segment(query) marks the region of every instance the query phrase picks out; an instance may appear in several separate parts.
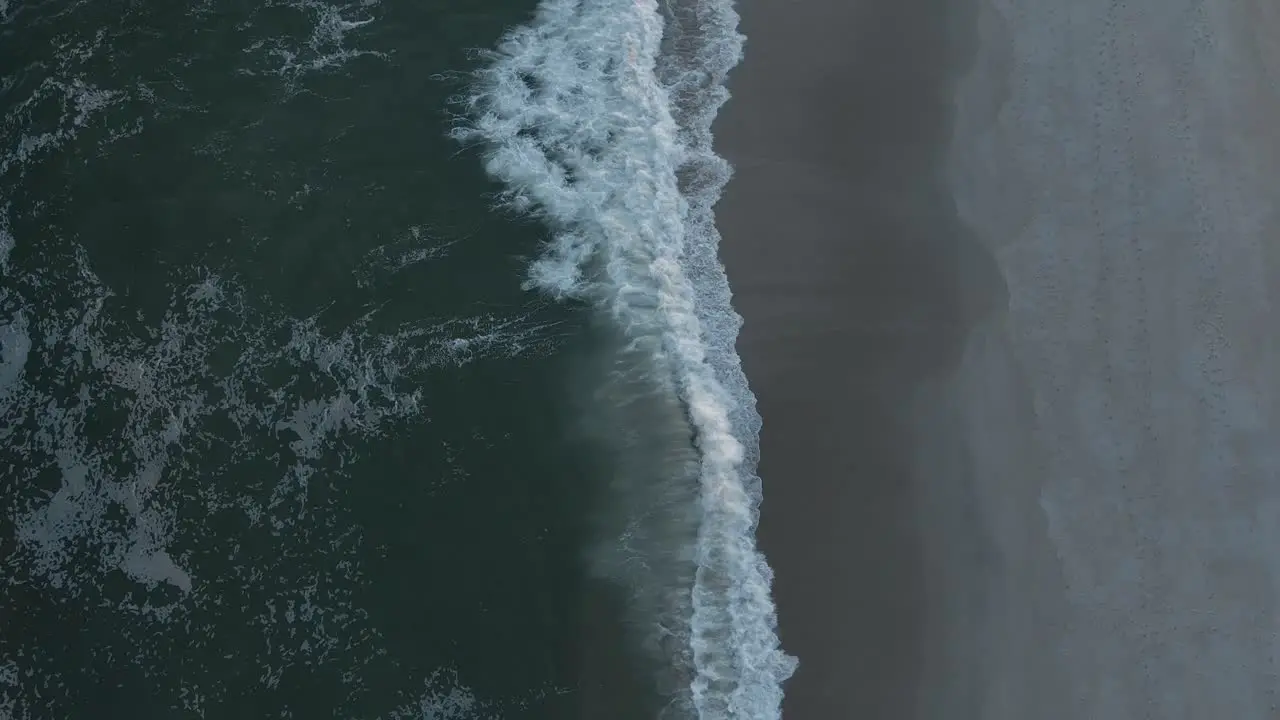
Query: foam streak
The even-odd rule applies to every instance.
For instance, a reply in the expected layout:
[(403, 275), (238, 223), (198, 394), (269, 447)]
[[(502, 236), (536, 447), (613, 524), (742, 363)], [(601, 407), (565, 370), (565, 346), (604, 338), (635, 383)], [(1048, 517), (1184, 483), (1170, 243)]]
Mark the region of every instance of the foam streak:
[[(730, 3), (698, 8), (698, 42), (685, 71), (661, 56), (665, 22), (653, 0), (545, 0), (532, 22), (508, 33), (480, 72), (470, 100), (469, 121), (454, 132), (459, 141), (484, 143), (486, 171), (506, 184), (504, 202), (511, 208), (541, 216), (554, 232), (543, 254), (531, 267), (528, 286), (556, 296), (580, 298), (608, 313), (634, 344), (651, 350), (655, 366), (673, 377), (695, 430), (700, 458), (701, 510), (689, 637), (693, 658), (692, 703), (699, 719), (779, 718), (783, 682), (794, 670), (796, 661), (780, 650), (770, 589), (772, 572), (754, 545), (760, 485), (753, 471), (758, 422), (732, 346), (740, 321), (728, 306), (727, 284), (715, 253), (718, 239), (709, 211), (728, 176), (728, 166), (710, 150), (710, 121), (726, 96), (722, 76), (740, 58), (741, 40)], [(691, 172), (704, 180), (698, 185), (687, 180)]]

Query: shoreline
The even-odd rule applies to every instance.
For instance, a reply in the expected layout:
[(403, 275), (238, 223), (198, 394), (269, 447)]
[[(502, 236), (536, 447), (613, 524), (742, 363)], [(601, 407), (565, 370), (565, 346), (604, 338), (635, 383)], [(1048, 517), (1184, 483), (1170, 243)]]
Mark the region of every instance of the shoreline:
[[(974, 647), (974, 638), (959, 631), (980, 620), (983, 587), (957, 561), (976, 569), (990, 551), (969, 476), (920, 466), (921, 430), (930, 427), (934, 441), (963, 456), (962, 423), (953, 410), (919, 402), (919, 393), (944, 382), (958, 368), (970, 329), (1004, 303), (1005, 286), (991, 255), (960, 222), (944, 180), (954, 95), (974, 42), (976, 3), (965, 0), (770, 5), (760, 0), (740, 6), (747, 56), (730, 77), (731, 98), (715, 122), (716, 148), (736, 169), (716, 210), (722, 238), (720, 251), (744, 325), (737, 346), (763, 421), (759, 472), (765, 489), (757, 541), (774, 571), (782, 649), (799, 657), (800, 667), (785, 688), (784, 716), (792, 720), (840, 717), (913, 718), (947, 706), (950, 718), (977, 717), (976, 679), (942, 683), (967, 664), (947, 660)], [(930, 483), (952, 482), (941, 494)]]
[(1194, 2), (1087, 3), (1069, 13), (997, 0), (924, 0), (772, 5), (756, 0), (740, 8), (747, 57), (729, 80), (733, 96), (716, 123), (716, 147), (737, 169), (717, 209), (723, 259), (744, 325), (738, 347), (762, 417), (760, 547), (774, 569), (781, 644), (801, 661), (783, 703), (787, 720), (839, 717), (1011, 720), (1015, 718), (1262, 717), (1275, 711), (1274, 646), (1280, 539), (1280, 454), (1279, 343), (1270, 332), (1280, 291), (1280, 205), (1268, 191), (1280, 171), (1280, 51), (1280, 14), (1253, 0), (1210, 7)]

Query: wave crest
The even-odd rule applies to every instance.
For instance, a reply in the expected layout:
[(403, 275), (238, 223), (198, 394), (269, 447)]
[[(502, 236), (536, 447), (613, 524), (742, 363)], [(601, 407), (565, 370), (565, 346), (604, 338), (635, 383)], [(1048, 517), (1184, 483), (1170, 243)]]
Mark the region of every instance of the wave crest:
[(527, 286), (552, 295), (584, 300), (610, 315), (629, 342), (628, 350), (644, 350), (662, 386), (673, 384), (696, 438), (700, 515), (693, 555), (696, 566), (687, 630), (693, 662), (690, 697), (697, 718), (779, 718), (783, 682), (793, 673), (797, 662), (780, 650), (770, 589), (773, 575), (753, 539), (761, 490), (753, 471), (758, 421), (733, 345), (741, 320), (729, 307), (728, 285), (715, 251), (719, 240), (710, 211), (729, 174), (728, 165), (711, 150), (710, 122), (727, 96), (722, 79), (740, 57), (741, 42), (731, 4), (717, 0), (687, 12), (669, 9), (676, 31), (664, 38), (665, 19), (653, 0), (545, 0), (531, 23), (512, 30), (484, 60), (467, 101), (467, 120), (452, 133), (461, 142), (482, 144), (486, 172), (506, 184), (500, 202), (510, 209), (541, 218), (553, 232), (542, 254), (530, 265)]

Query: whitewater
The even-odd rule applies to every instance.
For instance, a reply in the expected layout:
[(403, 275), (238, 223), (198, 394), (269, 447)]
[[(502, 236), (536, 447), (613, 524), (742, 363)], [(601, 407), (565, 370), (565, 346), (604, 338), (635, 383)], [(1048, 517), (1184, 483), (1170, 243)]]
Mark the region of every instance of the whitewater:
[(690, 659), (687, 713), (703, 720), (780, 717), (783, 682), (794, 672), (797, 662), (780, 648), (771, 593), (772, 572), (754, 542), (761, 490), (756, 471), (759, 419), (733, 344), (742, 320), (730, 307), (728, 283), (718, 259), (712, 208), (729, 176), (730, 166), (712, 151), (710, 124), (728, 95), (723, 78), (740, 59), (743, 43), (731, 1), (711, 0), (696, 7), (660, 6), (653, 0), (545, 0), (529, 23), (511, 30), (483, 59), (465, 98), (466, 112), (452, 134), (461, 142), (481, 145), (486, 171), (504, 184), (501, 206), (541, 219), (552, 232), (543, 252), (529, 267), (527, 287), (560, 298), (586, 302), (604, 314), (624, 337), (628, 353), (644, 355), (655, 382), (677, 394), (697, 446), (697, 520), (692, 549), (693, 582), (682, 605), (690, 615), (677, 629), (664, 624), (660, 631), (679, 636)]

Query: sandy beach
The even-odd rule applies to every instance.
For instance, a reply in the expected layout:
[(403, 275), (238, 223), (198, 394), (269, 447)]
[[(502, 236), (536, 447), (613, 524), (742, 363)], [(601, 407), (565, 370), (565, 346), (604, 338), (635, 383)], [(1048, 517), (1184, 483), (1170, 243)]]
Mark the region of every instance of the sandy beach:
[[(783, 712), (787, 718), (901, 718), (915, 716), (931, 658), (945, 651), (943, 613), (972, 601), (973, 583), (956, 584), (938, 565), (941, 546), (971, 555), (983, 552), (967, 477), (947, 477), (955, 485), (940, 489), (956, 519), (935, 523), (931, 536), (925, 532), (921, 498), (934, 499), (917, 470), (917, 414), (911, 399), (920, 387), (951, 372), (959, 361), (969, 328), (1004, 302), (1003, 285), (991, 255), (960, 222), (942, 171), (951, 134), (952, 94), (972, 50), (974, 5), (943, 1), (811, 3), (750, 2), (741, 7), (748, 55), (730, 82), (733, 95), (717, 125), (717, 142), (737, 170), (718, 209), (724, 259), (744, 325), (739, 348), (764, 420), (761, 468), (766, 495), (758, 538), (776, 572), (775, 590), (783, 646), (802, 661), (788, 688)], [(956, 419), (936, 412), (929, 420), (950, 427)]]
[(1276, 179), (1280, 171), (1280, 13), (1260, 1), (1085, 2), (930, 0), (789, 3), (749, 0), (740, 7), (749, 46), (716, 129), (719, 147), (738, 171), (718, 209), (723, 258), (745, 323), (739, 347), (763, 417), (761, 546), (775, 569), (781, 641), (802, 663), (787, 687), (786, 718), (1272, 718), (1280, 711), (1276, 608), (1280, 600), (1280, 395), (1274, 300), (1280, 269)]

